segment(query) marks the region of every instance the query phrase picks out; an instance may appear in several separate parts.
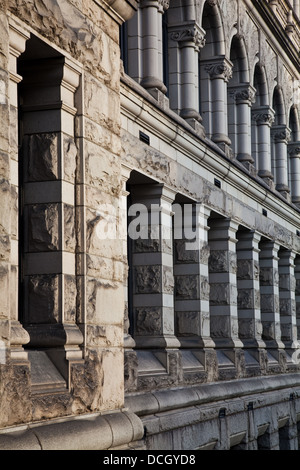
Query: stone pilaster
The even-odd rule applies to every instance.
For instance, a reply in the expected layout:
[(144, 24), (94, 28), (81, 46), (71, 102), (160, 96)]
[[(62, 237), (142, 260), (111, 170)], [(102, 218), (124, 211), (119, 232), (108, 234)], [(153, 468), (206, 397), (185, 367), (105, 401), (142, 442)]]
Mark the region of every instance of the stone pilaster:
[(290, 189), (288, 183), (288, 151), (287, 145), (290, 139), (290, 130), (285, 126), (272, 126), (272, 135), (274, 147), (274, 158), (276, 177), (276, 188), (283, 196), (287, 198), (289, 197)]
[(238, 231), (237, 256), (237, 278), (238, 300), (238, 310), (239, 336), (246, 350), (255, 358), (262, 369), (265, 368), (266, 355), (265, 354), (265, 344), (262, 339), (262, 328), (260, 304), (259, 267), (259, 242), (261, 237), (256, 231)]
[(232, 76), (232, 63), (225, 58), (223, 60), (217, 59), (205, 64), (205, 70), (209, 75), (211, 82), (211, 100), (212, 122), (212, 140), (224, 149), (226, 150), (226, 146), (230, 146), (231, 142), (228, 136), (228, 126), (227, 103), (227, 85)]
[(182, 349), (192, 349), (201, 361), (209, 377), (214, 377), (216, 373), (216, 360), (213, 341), (210, 336), (209, 292), (208, 267), (209, 250), (208, 241), (208, 229), (207, 221), (211, 211), (204, 206), (199, 204), (173, 205), (174, 213), (174, 249), (175, 307), (175, 333), (180, 342)]
[[(156, 348), (167, 349), (178, 348), (180, 344), (174, 333), (174, 294), (173, 257), (172, 226), (172, 205), (175, 193), (162, 185), (157, 184), (153, 185), (131, 185), (131, 198), (132, 204), (128, 214), (134, 216), (137, 210), (143, 211), (142, 220), (132, 219), (128, 231), (129, 237), (134, 238), (132, 258), (133, 270), (133, 294), (134, 338), (137, 348)], [(137, 223), (142, 227), (140, 234), (135, 234), (135, 228)]]
[(169, 47), (171, 56), (176, 56), (175, 60), (170, 61), (170, 76), (173, 80), (170, 84), (170, 103), (172, 108), (177, 108), (181, 116), (202, 136), (204, 136), (204, 127), (201, 125), (202, 119), (199, 113), (199, 84), (198, 73), (199, 51), (205, 44), (205, 33), (200, 26), (194, 23), (174, 26), (169, 28), (169, 33), (170, 43)]
[(252, 118), (255, 122), (257, 126), (257, 163), (258, 175), (271, 187), (274, 178), (272, 173), (271, 152), (271, 140), (270, 129), (274, 121), (274, 111), (269, 107), (259, 107), (261, 108), (253, 109)]
[(297, 337), (296, 308), (296, 301), (295, 294), (296, 284), (294, 259), (295, 261), (295, 253), (289, 250), (284, 250), (280, 250), (279, 265), (279, 296), (280, 314), (281, 336), (281, 340), (283, 341), (287, 355), (288, 362), (299, 363), (299, 343)]
[(251, 107), (255, 100), (255, 89), (249, 85), (247, 86), (237, 86), (230, 90), (229, 94), (232, 98), (236, 109), (233, 114), (236, 118), (236, 122), (232, 131), (236, 136), (236, 144), (235, 153), (237, 159), (247, 166), (247, 165), (255, 163), (251, 153)]
[(280, 366), (285, 361), (284, 348), (284, 344), (281, 339), (280, 315), (279, 296), (279, 290), (278, 253), (280, 246), (276, 242), (270, 241), (262, 241), (260, 244), (260, 292), (261, 308), (262, 328), (263, 326), (262, 337), (267, 347), (269, 363), (271, 363), (273, 356)]
[[(210, 314), (211, 336), (216, 346), (220, 358), (220, 351), (230, 358), (238, 375), (242, 373), (243, 363), (243, 355), (241, 351), (243, 344), (239, 337), (238, 325), (237, 292), (237, 280), (236, 233), (238, 229), (238, 224), (234, 221), (230, 219), (217, 218), (209, 220), (209, 246), (210, 250), (209, 263), (210, 305)], [(222, 365), (222, 359), (219, 360), (219, 369)]]
[(288, 146), (288, 152), (290, 160), (290, 174), (291, 194), (292, 202), (298, 206), (300, 205), (300, 142), (291, 142)]
[(24, 60), (18, 65), (24, 77), (20, 88), (22, 120), (22, 185), (24, 197), (22, 212), (23, 216), (23, 296), (22, 315), (24, 324), (30, 335), (30, 347), (35, 349), (44, 348), (66, 380), (70, 379), (69, 362), (82, 360), (82, 352), (79, 347), (84, 339), (76, 323), (76, 279), (75, 198), (75, 177), (77, 150), (74, 138), (74, 119), (76, 112), (74, 105), (74, 94), (79, 85), (80, 69), (65, 58), (59, 57), (54, 59)]
[[(18, 361), (27, 360), (27, 355), (22, 346), (29, 342), (29, 334), (24, 330), (19, 321), (19, 263), (19, 217), (18, 213), (19, 203), (19, 154), (18, 141), (17, 137), (19, 133), (18, 112), (18, 86), (22, 79), (17, 70), (17, 60), (24, 51), (26, 46), (26, 42), (30, 36), (29, 32), (24, 30), (10, 18), (9, 39), (9, 93), (10, 115), (10, 182), (11, 204), (7, 202), (7, 207), (12, 207), (15, 209), (9, 214), (9, 218), (5, 223), (0, 225), (5, 227), (10, 221), (10, 263), (6, 264), (6, 268), (1, 270), (1, 283), (4, 288), (4, 273), (9, 271), (9, 280), (7, 284), (7, 288), (2, 290), (6, 292), (11, 291), (10, 304), (6, 311), (10, 311), (10, 334), (11, 358)], [(3, 199), (2, 205), (6, 205)], [(6, 303), (10, 297), (6, 297)], [(8, 195), (7, 187), (6, 194)]]

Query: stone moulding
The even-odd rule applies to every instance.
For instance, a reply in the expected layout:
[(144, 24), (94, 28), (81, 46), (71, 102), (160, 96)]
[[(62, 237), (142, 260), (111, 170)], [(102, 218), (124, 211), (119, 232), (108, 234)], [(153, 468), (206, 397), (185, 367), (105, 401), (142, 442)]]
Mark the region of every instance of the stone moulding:
[(89, 416), (78, 416), (69, 420), (48, 424), (31, 424), (26, 426), (11, 428), (7, 431), (0, 433), (0, 450), (106, 450), (132, 443), (139, 440), (143, 437), (144, 431), (143, 425), (141, 421), (135, 414), (125, 410), (121, 412), (113, 412), (106, 414), (96, 414)]
[(256, 395), (271, 392), (275, 392), (286, 388), (287, 397), (292, 389), (295, 391), (296, 396), (300, 396), (300, 378), (299, 374), (281, 375), (250, 378), (218, 383), (209, 383), (196, 386), (177, 389), (156, 391), (137, 395), (133, 394), (125, 397), (125, 407), (140, 417), (180, 409), (214, 403), (237, 398), (249, 397)]
[(120, 17), (122, 21), (126, 21), (128, 20), (133, 16), (137, 9), (137, 3), (139, 3), (135, 0), (101, 0), (103, 1), (98, 0), (94, 0), (95, 2), (100, 4), (101, 6), (101, 3), (105, 4), (110, 8)]

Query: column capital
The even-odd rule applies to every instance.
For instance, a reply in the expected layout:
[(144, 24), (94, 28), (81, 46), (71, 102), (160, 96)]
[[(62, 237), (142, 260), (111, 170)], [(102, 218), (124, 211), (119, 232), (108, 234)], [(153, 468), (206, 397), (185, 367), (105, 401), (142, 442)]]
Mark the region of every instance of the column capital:
[(255, 122), (259, 125), (268, 125), (271, 127), (274, 122), (275, 118), (275, 113), (274, 111), (271, 107), (267, 106), (266, 107), (262, 107), (254, 109), (252, 113), (252, 117)]
[(288, 152), (291, 158), (300, 158), (300, 141), (296, 141), (298, 142), (289, 142), (288, 147)]
[(232, 77), (232, 71), (233, 65), (228, 59), (224, 58), (223, 59), (219, 59), (205, 65), (205, 71), (209, 74), (211, 79), (222, 79), (226, 82), (228, 82)]
[(287, 127), (283, 125), (284, 126), (273, 126), (272, 129), (272, 135), (274, 139), (275, 143), (281, 143), (279, 142), (286, 143), (286, 144), (290, 141), (291, 135), (291, 130)]
[(206, 41), (205, 37), (206, 33), (201, 27), (194, 23), (194, 24), (179, 25), (173, 26), (170, 30), (170, 39), (178, 43), (180, 47), (184, 47), (190, 44), (194, 46), (196, 50), (200, 51), (199, 50), (204, 47)]
[(256, 89), (250, 85), (242, 85), (231, 88), (229, 93), (231, 97), (235, 100), (237, 104), (243, 104), (243, 103), (251, 105), (255, 102), (256, 93)]
[(163, 13), (169, 8), (170, 0), (141, 0), (140, 2), (140, 6), (142, 9), (145, 8), (151, 8), (149, 7), (157, 8), (159, 12)]

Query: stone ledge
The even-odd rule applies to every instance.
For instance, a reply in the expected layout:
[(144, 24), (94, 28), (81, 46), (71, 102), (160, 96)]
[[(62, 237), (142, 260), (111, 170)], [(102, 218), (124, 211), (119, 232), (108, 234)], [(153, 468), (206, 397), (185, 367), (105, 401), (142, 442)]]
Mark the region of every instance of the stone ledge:
[(168, 411), (213, 403), (264, 393), (273, 392), (277, 392), (283, 389), (292, 389), (296, 397), (300, 397), (300, 389), (295, 392), (295, 388), (300, 386), (300, 377), (298, 373), (292, 374), (259, 377), (214, 383), (204, 384), (195, 386), (173, 389), (164, 390), (136, 395), (132, 394), (125, 396), (125, 406), (132, 412), (141, 417), (151, 415)]
[(80, 416), (67, 420), (54, 423), (40, 424), (31, 424), (20, 428), (10, 428), (9, 430), (0, 432), (0, 450), (107, 450), (116, 447), (129, 444), (142, 438), (144, 433), (144, 428), (140, 419), (133, 413), (126, 411), (103, 414), (97, 414), (90, 417)]

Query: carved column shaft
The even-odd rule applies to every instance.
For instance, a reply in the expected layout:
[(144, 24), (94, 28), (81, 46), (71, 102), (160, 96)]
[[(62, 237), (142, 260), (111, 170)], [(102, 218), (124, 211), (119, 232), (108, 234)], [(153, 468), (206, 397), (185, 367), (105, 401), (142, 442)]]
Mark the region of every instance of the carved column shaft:
[(276, 177), (276, 189), (281, 192), (289, 192), (288, 180), (288, 176), (287, 145), (290, 139), (290, 130), (285, 126), (273, 126), (272, 130), (272, 134), (274, 145), (274, 154)]
[(296, 142), (288, 144), (288, 152), (290, 160), (290, 177), (291, 191), (292, 201), (296, 204), (300, 204), (300, 142)]
[(157, 89), (166, 94), (167, 89), (163, 82), (162, 51), (162, 15), (168, 7), (168, 2), (161, 0), (143, 0), (141, 3), (142, 21), (143, 67), (141, 85), (150, 91)]
[(274, 121), (274, 111), (270, 107), (266, 107), (253, 110), (252, 117), (256, 123), (257, 127), (257, 141), (258, 169), (258, 173), (261, 178), (266, 179), (273, 179), (271, 157), (271, 141), (270, 130), (271, 126)]
[(211, 81), (211, 95), (212, 103), (211, 101), (212, 111), (212, 140), (218, 144), (226, 144), (230, 146), (231, 142), (228, 136), (227, 96), (227, 84), (232, 76), (232, 63), (225, 59), (224, 60), (211, 63), (205, 65), (205, 71), (209, 74)]
[[(175, 44), (175, 52), (173, 49), (172, 54), (179, 55), (175, 62), (170, 64), (170, 73), (178, 75), (176, 82), (177, 85), (174, 93), (179, 95), (180, 101), (178, 104), (180, 115), (192, 125), (194, 120), (201, 122), (201, 118), (198, 107), (199, 99), (198, 60), (199, 49), (205, 45), (205, 32), (195, 24), (180, 26), (173, 26), (169, 28), (170, 46), (170, 50)], [(172, 66), (177, 66), (177, 70), (173, 70)]]
[(237, 159), (242, 162), (246, 162), (253, 163), (254, 161), (251, 155), (251, 134), (250, 130), (251, 126), (251, 107), (254, 100), (255, 94), (255, 90), (249, 86), (247, 87), (236, 88), (229, 93), (232, 95), (234, 102), (236, 106), (236, 125), (233, 131), (236, 135), (236, 147), (235, 151)]

